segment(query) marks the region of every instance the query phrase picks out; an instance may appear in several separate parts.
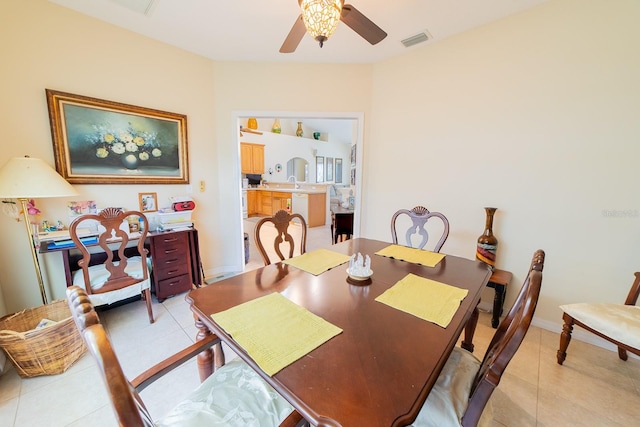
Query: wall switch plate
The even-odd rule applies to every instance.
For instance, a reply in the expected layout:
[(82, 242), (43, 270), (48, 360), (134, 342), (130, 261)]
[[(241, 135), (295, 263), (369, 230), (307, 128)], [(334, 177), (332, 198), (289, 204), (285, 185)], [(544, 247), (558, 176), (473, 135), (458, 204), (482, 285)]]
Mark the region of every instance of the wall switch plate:
[(206, 181), (202, 180), (200, 182), (200, 192), (204, 192), (205, 190), (205, 182)]

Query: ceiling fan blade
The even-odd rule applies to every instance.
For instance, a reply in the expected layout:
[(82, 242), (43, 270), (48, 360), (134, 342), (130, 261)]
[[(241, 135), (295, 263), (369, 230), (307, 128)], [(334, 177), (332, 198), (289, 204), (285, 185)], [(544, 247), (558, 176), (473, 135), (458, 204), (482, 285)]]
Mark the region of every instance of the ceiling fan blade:
[(341, 16), (341, 21), (343, 22), (372, 45), (376, 44), (383, 40), (388, 34), (384, 31), (360, 12), (352, 5), (348, 4), (344, 4)]
[(281, 53), (293, 53), (296, 49), (303, 37), (306, 32), (306, 28), (302, 19), (302, 15), (299, 15), (281, 47), (279, 51)]

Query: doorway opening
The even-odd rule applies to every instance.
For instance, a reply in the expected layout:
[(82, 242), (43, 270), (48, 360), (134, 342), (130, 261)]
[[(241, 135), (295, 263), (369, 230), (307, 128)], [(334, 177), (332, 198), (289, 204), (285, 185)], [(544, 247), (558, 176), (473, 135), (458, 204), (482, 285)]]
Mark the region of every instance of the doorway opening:
[[(234, 133), (237, 139), (238, 153), (246, 144), (264, 145), (264, 169), (260, 175), (262, 179), (262, 190), (273, 190), (282, 187), (300, 189), (326, 189), (325, 208), (323, 212), (326, 238), (322, 240), (324, 247), (333, 241), (330, 230), (332, 205), (353, 210), (353, 238), (360, 235), (360, 222), (363, 137), (364, 118), (363, 113), (336, 113), (261, 111), (240, 111), (233, 114), (234, 128), (242, 130)], [(266, 210), (256, 214), (248, 209), (245, 215), (245, 209), (252, 204), (250, 194), (248, 202), (245, 194), (255, 190), (248, 187), (246, 176), (247, 169), (243, 169), (241, 157), (238, 181), (241, 194), (242, 212), (241, 228), (242, 238), (251, 225), (246, 222), (255, 223), (260, 215), (266, 216)], [(293, 203), (293, 201), (282, 205), (292, 208), (302, 203)], [(314, 250), (313, 242), (309, 239), (306, 250)], [(321, 232), (310, 225), (309, 234)], [(280, 126), (280, 133), (271, 132), (275, 125)], [(252, 230), (248, 230), (249, 238), (253, 244)], [(245, 244), (241, 259), (245, 259)], [(300, 197), (295, 202), (305, 201)]]

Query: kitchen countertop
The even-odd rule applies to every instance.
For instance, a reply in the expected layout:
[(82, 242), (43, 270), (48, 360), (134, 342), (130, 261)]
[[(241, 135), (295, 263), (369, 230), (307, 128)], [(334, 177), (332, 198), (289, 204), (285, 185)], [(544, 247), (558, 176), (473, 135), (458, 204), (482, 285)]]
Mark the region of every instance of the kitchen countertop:
[(284, 192), (296, 193), (311, 194), (322, 194), (326, 193), (326, 188), (307, 189), (309, 188), (299, 188), (299, 189), (283, 187), (269, 186), (270, 187), (248, 188), (247, 191), (261, 191)]

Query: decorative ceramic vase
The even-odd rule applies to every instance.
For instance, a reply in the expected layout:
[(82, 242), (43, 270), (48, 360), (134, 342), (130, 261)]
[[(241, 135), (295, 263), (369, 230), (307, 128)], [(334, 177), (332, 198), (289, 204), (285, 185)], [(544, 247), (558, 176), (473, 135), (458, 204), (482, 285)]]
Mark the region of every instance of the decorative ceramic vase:
[(321, 133), (319, 132), (315, 132), (314, 131), (313, 136), (315, 140), (319, 140), (320, 139)]
[(257, 119), (255, 118), (249, 118), (248, 121), (247, 127), (250, 129), (257, 130), (258, 128)]
[(297, 125), (296, 136), (298, 137), (302, 137), (303, 135), (302, 122), (297, 122), (298, 126)]
[(493, 269), (495, 268), (496, 252), (498, 243), (498, 239), (493, 235), (493, 222), (494, 214), (497, 208), (485, 207), (486, 217), (485, 229), (482, 235), (477, 240), (476, 260), (477, 259), (489, 265)]
[(138, 159), (136, 155), (132, 154), (126, 154), (122, 156), (121, 160), (123, 165), (128, 169), (136, 169), (138, 165)]
[(272, 133), (275, 133), (279, 134), (281, 133), (281, 129), (280, 122), (278, 118), (276, 118), (273, 124), (272, 129)]

